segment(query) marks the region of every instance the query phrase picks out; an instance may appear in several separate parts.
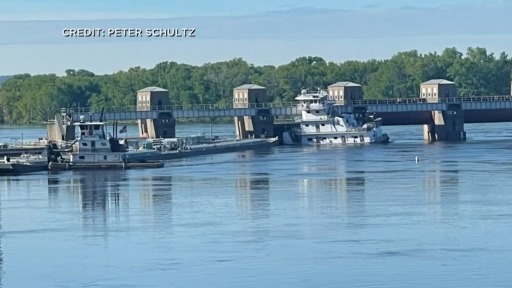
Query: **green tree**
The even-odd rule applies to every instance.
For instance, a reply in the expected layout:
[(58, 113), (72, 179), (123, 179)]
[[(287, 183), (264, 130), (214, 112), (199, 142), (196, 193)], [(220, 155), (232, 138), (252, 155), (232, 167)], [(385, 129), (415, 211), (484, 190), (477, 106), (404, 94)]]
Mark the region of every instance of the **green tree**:
[(289, 63), (278, 67), (276, 72), (279, 80), (279, 84), (282, 89), (282, 95), (283, 101), (289, 102), (293, 101), (297, 94), (300, 93), (301, 89), (313, 89), (324, 88), (328, 85), (327, 78), (327, 64), (323, 58), (319, 57), (300, 57)]

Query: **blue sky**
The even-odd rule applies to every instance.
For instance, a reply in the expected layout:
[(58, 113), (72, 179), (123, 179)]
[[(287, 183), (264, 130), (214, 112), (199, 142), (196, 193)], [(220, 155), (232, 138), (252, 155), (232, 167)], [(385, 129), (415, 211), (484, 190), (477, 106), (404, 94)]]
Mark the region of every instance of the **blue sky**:
[[(150, 68), (162, 61), (173, 61), (197, 65), (240, 57), (257, 65), (278, 65), (287, 63), (300, 56), (320, 56), (328, 61), (341, 62), (348, 60), (386, 59), (398, 52), (416, 49), (423, 53), (443, 50), (447, 47), (456, 47), (462, 51), (471, 46), (486, 47), (489, 51), (497, 53), (504, 51), (510, 54), (512, 39), (508, 21), (512, 11), (512, 4), (506, 1), (452, 0), (407, 1), (403, 0), (351, 0), (272, 0), (243, 1), (227, 0), (210, 1), (192, 0), (164, 1), (122, 1), (22, 0), (10, 1), (0, 0), (0, 75), (54, 73), (62, 75), (66, 69), (86, 69), (98, 74), (113, 73), (135, 66)], [(142, 37), (86, 37), (76, 38), (64, 37), (62, 32), (66, 28), (100, 28), (104, 31), (114, 28), (139, 28), (143, 33)], [(196, 38), (163, 38), (147, 37), (144, 31), (149, 28), (195, 28)]]

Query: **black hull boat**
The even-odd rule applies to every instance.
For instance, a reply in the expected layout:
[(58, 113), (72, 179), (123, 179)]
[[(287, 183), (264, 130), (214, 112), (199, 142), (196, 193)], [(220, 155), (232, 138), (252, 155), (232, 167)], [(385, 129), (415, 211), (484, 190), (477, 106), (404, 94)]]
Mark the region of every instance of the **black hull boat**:
[(11, 159), (6, 156), (3, 162), (0, 163), (0, 175), (15, 175), (36, 172), (44, 171), (48, 170), (48, 161), (45, 159), (22, 159), (24, 158), (16, 159)]

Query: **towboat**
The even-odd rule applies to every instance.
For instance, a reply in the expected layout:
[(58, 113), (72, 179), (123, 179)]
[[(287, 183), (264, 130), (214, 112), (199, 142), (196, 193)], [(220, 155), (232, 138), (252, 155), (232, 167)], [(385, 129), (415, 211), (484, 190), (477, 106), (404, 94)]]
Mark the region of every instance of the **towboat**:
[(136, 155), (138, 152), (127, 152), (125, 146), (120, 143), (119, 139), (111, 137), (107, 138), (105, 131), (105, 122), (101, 121), (85, 121), (85, 116), (80, 116), (80, 122), (74, 124), (79, 128), (79, 137), (72, 146), (72, 151), (67, 154), (66, 158), (62, 157), (59, 161), (53, 161), (49, 163), (49, 170), (56, 170), (85, 169), (116, 169), (139, 168), (154, 168), (163, 167), (164, 163), (161, 161), (138, 161), (135, 163), (128, 161), (130, 155)]
[(346, 144), (369, 143), (388, 143), (389, 139), (388, 135), (382, 132), (382, 118), (368, 117), (365, 122), (357, 119), (354, 114), (345, 113), (338, 116), (334, 116), (333, 110), (334, 101), (328, 99), (328, 95), (327, 91), (323, 90), (312, 92), (306, 90), (302, 90), (300, 95), (294, 99), (299, 101), (298, 108), (301, 112), (301, 117), (295, 121), (299, 126), (283, 133), (283, 144), (290, 144), (308, 145), (313, 144)]

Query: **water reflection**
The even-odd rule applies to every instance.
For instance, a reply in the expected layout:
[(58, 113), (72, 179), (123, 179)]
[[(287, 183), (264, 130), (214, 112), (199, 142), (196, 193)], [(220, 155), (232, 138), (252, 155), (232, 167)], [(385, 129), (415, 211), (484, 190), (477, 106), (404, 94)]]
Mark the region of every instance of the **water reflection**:
[(141, 210), (145, 211), (151, 214), (154, 220), (157, 220), (157, 223), (163, 224), (165, 227), (170, 222), (172, 214), (172, 183), (173, 179), (172, 176), (163, 175), (159, 176), (152, 175), (150, 176), (143, 176), (137, 180), (138, 190), (140, 197), (140, 202)]
[(450, 196), (457, 195), (458, 191), (459, 179), (459, 172), (458, 163), (455, 161), (446, 162), (437, 163), (433, 169), (426, 169), (424, 172), (424, 187), (428, 194), (428, 199), (435, 201), (441, 201), (443, 196)]
[[(106, 236), (108, 230), (107, 225), (109, 221), (117, 221), (121, 218), (120, 214), (123, 203), (121, 196), (123, 188), (122, 183), (126, 181), (125, 171), (114, 170), (104, 171), (74, 171), (54, 173), (49, 175), (47, 179), (48, 185), (48, 197), (49, 205), (53, 207), (58, 207), (63, 205), (68, 205), (73, 209), (78, 209), (82, 214), (81, 221), (84, 227), (91, 231), (101, 233), (101, 235)], [(127, 207), (127, 197), (125, 197), (124, 206)]]
[(243, 172), (238, 175), (236, 179), (236, 198), (238, 211), (244, 214), (259, 218), (267, 218), (270, 207), (270, 182), (268, 173), (257, 173)]
[(355, 161), (349, 165), (346, 164), (351, 161), (343, 159), (337, 159), (330, 164), (320, 163), (316, 165), (312, 164), (303, 167), (303, 179), (299, 180), (299, 187), (304, 204), (305, 209), (318, 209), (324, 211), (334, 210), (339, 212), (343, 212), (356, 215), (364, 212), (366, 181), (366, 173), (364, 170), (362, 162), (358, 163)]
[[(128, 214), (133, 207), (137, 207), (143, 211), (148, 211), (157, 215), (161, 214), (166, 215), (170, 214), (172, 209), (172, 196), (171, 192), (172, 182), (172, 176), (155, 176), (139, 175), (137, 170), (132, 171), (111, 170), (107, 171), (74, 171), (70, 174), (62, 175), (64, 174), (50, 175), (48, 178), (48, 190), (50, 205), (57, 205), (66, 200), (79, 203), (79, 208), (83, 213), (83, 217), (92, 221), (97, 221), (99, 218), (104, 220), (107, 215), (118, 218), (120, 213)], [(129, 197), (135, 193), (138, 197)]]
[[(44, 174), (34, 173), (33, 174), (21, 175), (16, 175), (4, 176), (0, 177), (0, 187), (2, 187), (0, 191), (3, 194), (8, 197), (18, 197), (30, 195), (34, 191), (36, 187), (41, 187), (46, 185), (46, 177), (40, 177)], [(17, 191), (14, 193), (12, 192)]]
[(433, 205), (429, 205), (429, 212), (432, 218), (439, 220), (444, 216), (456, 215), (458, 211), (459, 199), (459, 165), (457, 161), (445, 161), (436, 163), (433, 169), (429, 167), (423, 171), (424, 175), (423, 182), (426, 195), (426, 201)]
[(236, 153), (236, 157), (240, 159), (247, 159), (254, 158), (263, 157), (277, 153), (276, 152), (275, 147), (265, 147), (254, 150), (237, 151)]
[(307, 209), (324, 208), (329, 208), (337, 210), (344, 210), (353, 208), (353, 212), (360, 212), (364, 209), (365, 197), (365, 186), (366, 180), (364, 175), (352, 176), (344, 175), (337, 178), (317, 179), (302, 179), (299, 186), (303, 196), (304, 205)]
[(71, 179), (72, 193), (79, 196), (82, 211), (86, 212), (93, 211), (104, 211), (110, 208), (119, 209), (120, 199), (120, 184), (123, 179), (124, 171), (117, 171), (77, 171), (73, 173), (74, 177)]

